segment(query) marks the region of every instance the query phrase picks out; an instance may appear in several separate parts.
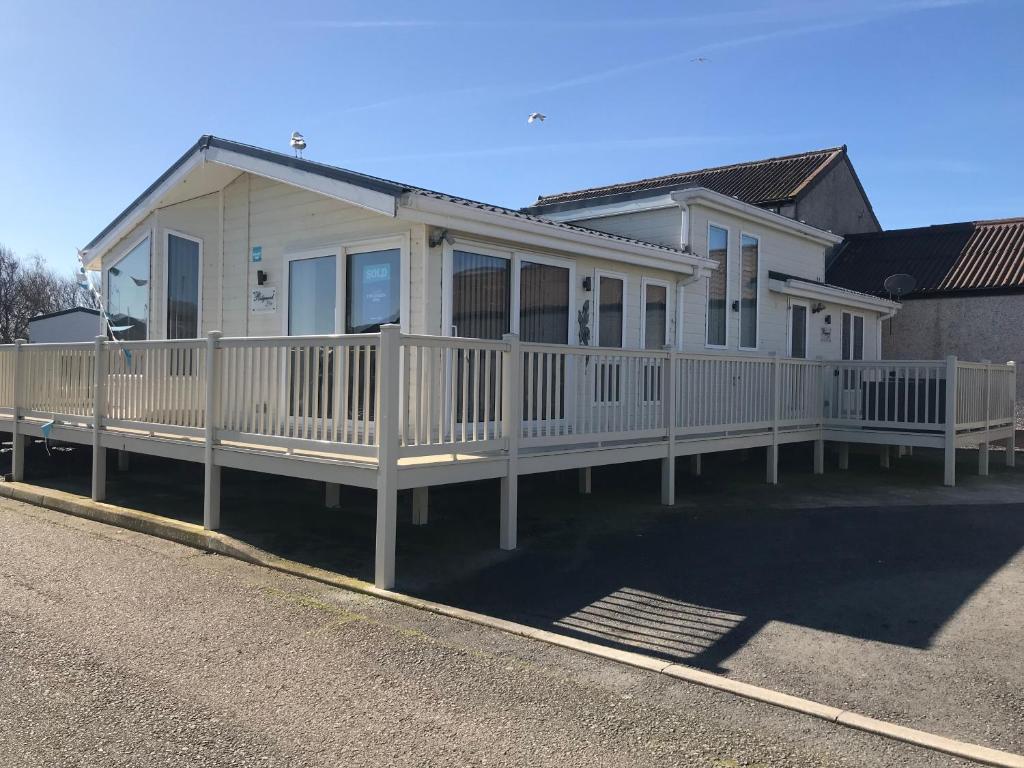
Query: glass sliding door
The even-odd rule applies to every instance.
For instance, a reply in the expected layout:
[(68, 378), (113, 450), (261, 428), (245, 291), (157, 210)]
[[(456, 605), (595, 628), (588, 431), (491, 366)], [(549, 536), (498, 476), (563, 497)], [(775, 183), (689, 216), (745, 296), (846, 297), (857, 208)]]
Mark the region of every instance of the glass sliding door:
[[(520, 337), (523, 342), (551, 344), (569, 344), (570, 301), (570, 268), (523, 259), (520, 270)], [(555, 421), (565, 418), (566, 369), (564, 357), (543, 354), (535, 357), (535, 366), (527, 365), (524, 371), (524, 420)]]
[(200, 241), (168, 232), (167, 240), (167, 339), (190, 339), (199, 337), (199, 321)]
[[(328, 335), (336, 333), (337, 269), (337, 255), (332, 254), (317, 257), (292, 259), (288, 263), (288, 296), (287, 331), (290, 336)], [(334, 418), (332, 349), (314, 347), (316, 354), (311, 355), (299, 346), (288, 353), (288, 414), (297, 421), (301, 415)], [(314, 397), (313, 393), (323, 391), (325, 375), (328, 379), (326, 390), (329, 394), (326, 401)], [(354, 402), (363, 402), (361, 397)]]
[(803, 304), (793, 303), (791, 307), (790, 330), (790, 356), (796, 358), (807, 358), (807, 350), (808, 307)]
[(457, 250), (453, 252), (453, 269), (451, 333), (456, 336), (497, 340), (510, 331), (511, 313), (511, 259)]

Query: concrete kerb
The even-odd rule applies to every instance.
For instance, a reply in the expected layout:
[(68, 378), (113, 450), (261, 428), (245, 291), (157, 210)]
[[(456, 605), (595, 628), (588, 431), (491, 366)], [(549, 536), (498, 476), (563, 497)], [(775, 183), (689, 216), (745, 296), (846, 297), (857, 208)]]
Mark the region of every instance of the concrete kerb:
[(640, 654), (611, 648), (482, 614), (378, 588), (367, 582), (274, 556), (219, 532), (206, 530), (200, 526), (88, 499), (64, 492), (11, 482), (0, 482), (0, 496), (169, 540), (187, 546), (231, 557), (291, 575), (314, 580), (332, 586), (388, 600), (395, 603), (613, 661), (818, 718), (840, 725), (984, 764), (1006, 768), (1024, 768), (1024, 756), (964, 742), (892, 723), (682, 665)]

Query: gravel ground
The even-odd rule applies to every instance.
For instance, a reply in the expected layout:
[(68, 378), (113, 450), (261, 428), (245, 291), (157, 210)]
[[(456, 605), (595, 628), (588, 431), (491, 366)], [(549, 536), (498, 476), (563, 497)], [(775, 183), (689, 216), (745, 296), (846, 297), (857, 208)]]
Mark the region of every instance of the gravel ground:
[(0, 765), (20, 766), (464, 765), (825, 766), (953, 766), (960, 761), (770, 707), (472, 625), (316, 584), (141, 535), (0, 499)]

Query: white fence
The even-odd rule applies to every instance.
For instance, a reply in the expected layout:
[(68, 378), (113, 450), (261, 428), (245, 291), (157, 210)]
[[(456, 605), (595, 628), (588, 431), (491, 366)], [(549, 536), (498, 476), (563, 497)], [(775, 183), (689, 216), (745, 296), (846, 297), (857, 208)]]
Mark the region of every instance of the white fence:
[[(514, 336), (495, 341), (400, 334), (390, 327), (382, 333), (310, 337), (210, 338), (194, 340), (0, 346), (0, 410), (13, 411), (16, 394), (19, 416), (87, 427), (98, 408), (102, 428), (122, 428), (194, 439), (206, 438), (211, 409), (216, 441), (374, 459), (380, 454), (380, 408), (391, 408), (396, 415), (395, 458), (450, 453), (483, 454), (507, 450), (513, 436), (519, 449), (569, 448), (799, 429), (900, 430), (912, 433), (943, 433), (952, 419), (957, 430), (978, 430), (1013, 423), (1015, 366), (949, 361), (823, 362), (748, 355), (689, 354), (659, 350), (633, 350), (520, 343)], [(385, 343), (399, 346), (394, 359), (383, 353)], [(212, 364), (216, 386), (206, 387)], [(98, 354), (103, 376), (96, 377)], [(398, 359), (394, 370), (384, 361)]]

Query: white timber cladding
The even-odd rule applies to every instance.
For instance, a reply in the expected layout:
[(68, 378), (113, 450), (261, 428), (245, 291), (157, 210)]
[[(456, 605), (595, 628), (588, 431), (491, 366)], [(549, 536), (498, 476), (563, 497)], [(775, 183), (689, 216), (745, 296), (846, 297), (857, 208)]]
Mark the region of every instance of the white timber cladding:
[[(573, 216), (573, 223), (607, 232), (677, 247), (680, 242), (687, 242), (695, 255), (707, 256), (709, 224), (728, 229), (727, 343), (721, 350), (773, 352), (785, 355), (789, 352), (789, 317), (791, 297), (770, 289), (769, 272), (777, 272), (819, 282), (824, 279), (824, 264), (828, 246), (797, 231), (785, 232), (786, 223), (781, 219), (770, 226), (755, 216), (744, 216), (729, 207), (712, 205), (707, 201), (694, 199), (685, 204), (686, 216), (680, 206), (635, 211), (585, 219)], [(837, 299), (819, 301), (803, 298), (809, 305), (824, 304), (824, 309), (808, 314), (808, 358), (841, 359), (841, 314), (844, 310), (864, 314), (864, 359), (880, 360), (879, 330), (884, 312), (851, 306)], [(674, 289), (670, 307), (671, 326), (682, 327), (675, 346), (682, 351), (695, 352), (706, 350), (707, 306), (707, 279), (681, 280), (685, 285)], [(741, 346), (740, 325), (742, 312), (733, 311), (732, 302), (742, 296), (742, 238), (744, 234), (758, 239), (757, 346), (749, 351)], [(689, 227), (686, 233), (681, 232), (682, 225)]]

